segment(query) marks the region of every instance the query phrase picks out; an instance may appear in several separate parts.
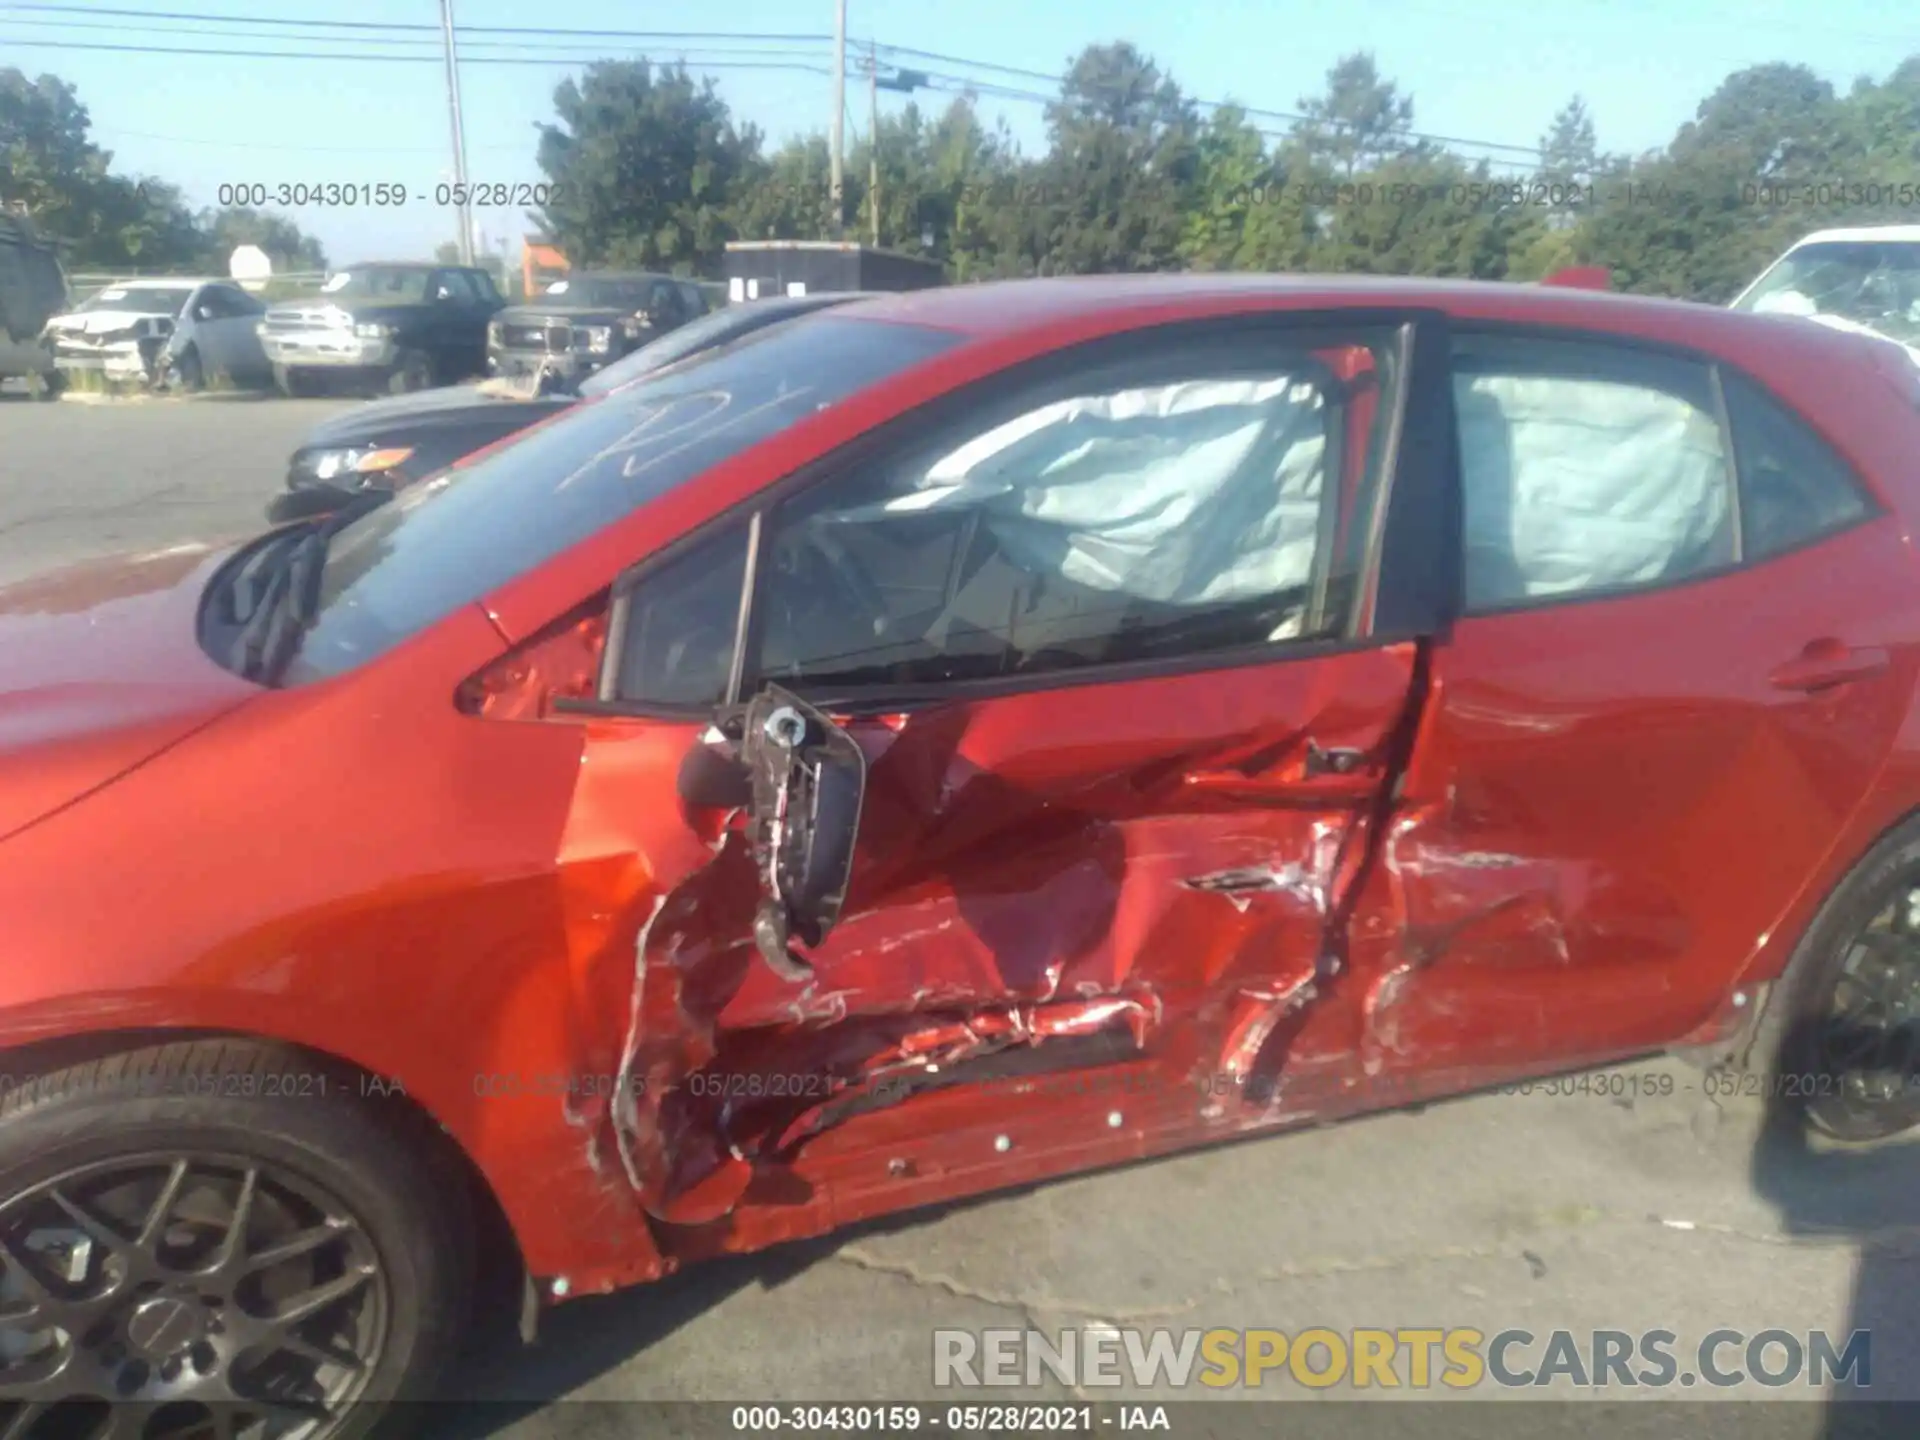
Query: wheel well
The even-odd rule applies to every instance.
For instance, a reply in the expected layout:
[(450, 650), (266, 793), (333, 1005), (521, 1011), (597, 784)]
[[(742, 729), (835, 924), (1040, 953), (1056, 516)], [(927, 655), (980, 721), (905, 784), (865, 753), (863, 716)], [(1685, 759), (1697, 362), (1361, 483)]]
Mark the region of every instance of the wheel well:
[(151, 1046), (211, 1040), (228, 1040), (272, 1047), (336, 1075), (345, 1082), (361, 1086), (362, 1094), (381, 1094), (383, 1110), (401, 1115), (401, 1123), (416, 1128), (424, 1143), (441, 1147), (445, 1168), (428, 1166), (439, 1174), (456, 1176), (466, 1188), (473, 1208), (480, 1270), (477, 1295), (488, 1300), (518, 1295), (525, 1282), (524, 1264), (514, 1230), (486, 1177), (461, 1144), (394, 1077), (381, 1074), (335, 1054), (244, 1031), (190, 1028), (126, 1028), (32, 1042), (1, 1051), (16, 1082)]

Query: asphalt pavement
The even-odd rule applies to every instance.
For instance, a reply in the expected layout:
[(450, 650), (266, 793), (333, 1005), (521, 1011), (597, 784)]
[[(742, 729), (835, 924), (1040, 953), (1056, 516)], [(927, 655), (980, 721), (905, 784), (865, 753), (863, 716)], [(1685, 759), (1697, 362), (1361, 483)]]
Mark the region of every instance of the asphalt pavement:
[[(924, 1401), (931, 1417), (954, 1396), (933, 1385), (933, 1329), (1084, 1326), (1269, 1329), (1457, 1327), (1530, 1330), (1542, 1343), (1514, 1352), (1515, 1366), (1538, 1367), (1550, 1331), (1675, 1331), (1683, 1373), (1711, 1331), (1871, 1332), (1867, 1397), (1920, 1399), (1920, 1145), (1847, 1153), (1765, 1138), (1757, 1101), (1709, 1099), (1697, 1072), (1675, 1060), (1623, 1068), (1602, 1086), (1475, 1097), (1088, 1176), (702, 1269), (620, 1296), (582, 1299), (549, 1313), (534, 1349), (497, 1335), (462, 1373), (455, 1390), (475, 1402), (438, 1411), (433, 1429), (448, 1437), (632, 1434), (645, 1427), (635, 1410), (561, 1400)], [(94, 555), (216, 539), (256, 529), (297, 437), (342, 402), (262, 400), (40, 404), (0, 397), (0, 582)], [(1717, 1403), (1684, 1424), (1685, 1433), (1732, 1436), (1849, 1434), (1828, 1394), (1797, 1384), (1575, 1390), (1563, 1377), (1534, 1392), (1563, 1400), (1510, 1429), (1573, 1435), (1623, 1433), (1596, 1405), (1634, 1399), (1769, 1401), (1762, 1409)], [(1307, 1387), (1273, 1376), (1261, 1390), (1223, 1398), (1434, 1399), (1435, 1391)], [(1313, 1413), (1354, 1415), (1353, 1435), (1380, 1432), (1380, 1411)], [(1052, 1380), (1013, 1398), (1073, 1397)], [(1146, 1393), (1083, 1388), (1095, 1400)]]

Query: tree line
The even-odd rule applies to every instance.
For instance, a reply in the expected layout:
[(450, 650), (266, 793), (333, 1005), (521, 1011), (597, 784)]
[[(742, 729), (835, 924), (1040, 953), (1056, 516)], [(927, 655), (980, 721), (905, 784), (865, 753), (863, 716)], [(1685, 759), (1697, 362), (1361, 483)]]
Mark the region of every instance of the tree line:
[[(1601, 152), (1586, 103), (1572, 96), (1522, 165), (1470, 159), (1415, 133), (1415, 102), (1362, 51), (1340, 59), (1286, 130), (1267, 129), (1238, 105), (1203, 106), (1131, 43), (1089, 45), (1072, 63), (1046, 113), (1045, 148), (1029, 156), (965, 94), (933, 113), (911, 102), (850, 147), (840, 216), (830, 213), (828, 137), (816, 132), (772, 148), (757, 127), (737, 119), (710, 79), (644, 60), (599, 62), (555, 88), (553, 119), (539, 127), (536, 156), (555, 198), (529, 219), (578, 264), (715, 275), (727, 240), (853, 238), (941, 261), (951, 279), (1165, 270), (1333, 271), (1530, 281), (1568, 264), (1606, 265), (1624, 290), (1724, 302), (1799, 235), (1826, 226), (1920, 220), (1920, 54), (1905, 60), (1883, 81), (1862, 76), (1843, 93), (1803, 65), (1772, 63), (1730, 73), (1664, 147), (1635, 155)], [(22, 201), (71, 244), (75, 266), (190, 263), (243, 238), (305, 268), (322, 260), (318, 247), (283, 218), (242, 210), (191, 214), (174, 189), (148, 181), (144, 205), (87, 137), (86, 110), (63, 82), (0, 72), (0, 202)]]

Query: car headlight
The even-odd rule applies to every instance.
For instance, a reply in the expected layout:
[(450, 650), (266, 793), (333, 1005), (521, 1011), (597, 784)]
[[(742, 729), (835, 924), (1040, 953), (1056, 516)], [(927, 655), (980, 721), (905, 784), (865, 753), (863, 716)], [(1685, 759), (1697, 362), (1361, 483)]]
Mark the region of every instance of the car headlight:
[(587, 347), (590, 353), (606, 353), (610, 348), (613, 328), (605, 326), (586, 327)]
[(268, 328), (264, 321), (256, 324), (254, 328), (257, 336), (264, 338), (268, 332)]
[(318, 452), (311, 460), (313, 472), (318, 479), (326, 481), (349, 475), (364, 479), (392, 471), (415, 453), (412, 447), (368, 448), (356, 447)]
[(504, 342), (504, 326), (498, 322), (493, 322), (488, 325), (487, 334), (489, 344), (493, 346), (501, 346)]
[(389, 327), (380, 323), (370, 322), (354, 324), (354, 333), (356, 337), (366, 339), (385, 339), (391, 332)]

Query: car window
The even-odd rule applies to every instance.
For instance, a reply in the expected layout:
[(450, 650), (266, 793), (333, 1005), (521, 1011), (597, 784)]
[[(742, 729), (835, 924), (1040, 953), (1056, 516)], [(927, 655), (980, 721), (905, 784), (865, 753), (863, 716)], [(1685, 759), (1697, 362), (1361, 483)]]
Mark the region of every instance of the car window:
[(228, 287), (210, 286), (200, 292), (196, 302), (196, 309), (204, 309), (210, 319), (232, 318), (246, 312), (237, 294)]
[(1732, 563), (1736, 555), (1732, 473), (1707, 367), (1687, 360), (1606, 343), (1463, 335), (1455, 341), (1454, 384), (1464, 508), (1466, 603), (1471, 612), (1679, 580)]
[(707, 308), (705, 296), (697, 286), (680, 282), (678, 287), (685, 314), (691, 317), (696, 317), (706, 312)]
[(366, 301), (378, 304), (417, 304), (429, 298), (429, 272), (421, 268), (377, 265), (350, 268), (331, 274), (321, 288), (321, 294), (336, 302)]
[(1744, 558), (1762, 559), (1842, 529), (1872, 514), (1874, 507), (1847, 464), (1801, 420), (1743, 376), (1723, 371), (1723, 383), (1738, 469)]
[(500, 293), (490, 273), (482, 270), (466, 272), (470, 284), (478, 299), (490, 303), (501, 299)]
[(106, 311), (151, 314), (178, 315), (192, 294), (191, 288), (183, 286), (145, 286), (130, 283), (109, 286), (97, 292), (78, 307), (76, 313), (89, 313)]
[(612, 391), (707, 348), (726, 343), (774, 322), (795, 318), (791, 312), (770, 310), (761, 314), (743, 307), (715, 312), (668, 331), (594, 373), (579, 384), (577, 393), (588, 397)]
[(464, 303), (471, 303), (476, 299), (471, 279), (466, 273), (454, 270), (447, 270), (437, 273), (432, 292), (434, 298)]
[(678, 709), (706, 709), (723, 702), (730, 674), (747, 561), (747, 528), (734, 523), (701, 540), (647, 574), (634, 591), (621, 632), (618, 694), (624, 699)]
[[(761, 556), (752, 676), (812, 694), (1034, 676), (1144, 660), (1175, 660), (1332, 635), (1347, 624), (1361, 527), (1342, 526), (1377, 482), (1379, 397), (1391, 386), (1393, 332), (1287, 341), (1269, 331), (1258, 338), (1171, 341), (1156, 354), (1026, 386), (943, 424), (889, 456), (863, 460), (775, 510)], [(1355, 395), (1364, 396), (1364, 424), (1356, 424)]]
[(351, 669), (574, 545), (651, 500), (823, 409), (958, 343), (958, 334), (915, 325), (862, 323), (825, 315), (807, 323), (769, 329), (614, 394), (578, 406), (482, 458), (409, 488), (335, 535), (321, 578), (316, 618), (286, 676), (286, 684), (304, 683)]

